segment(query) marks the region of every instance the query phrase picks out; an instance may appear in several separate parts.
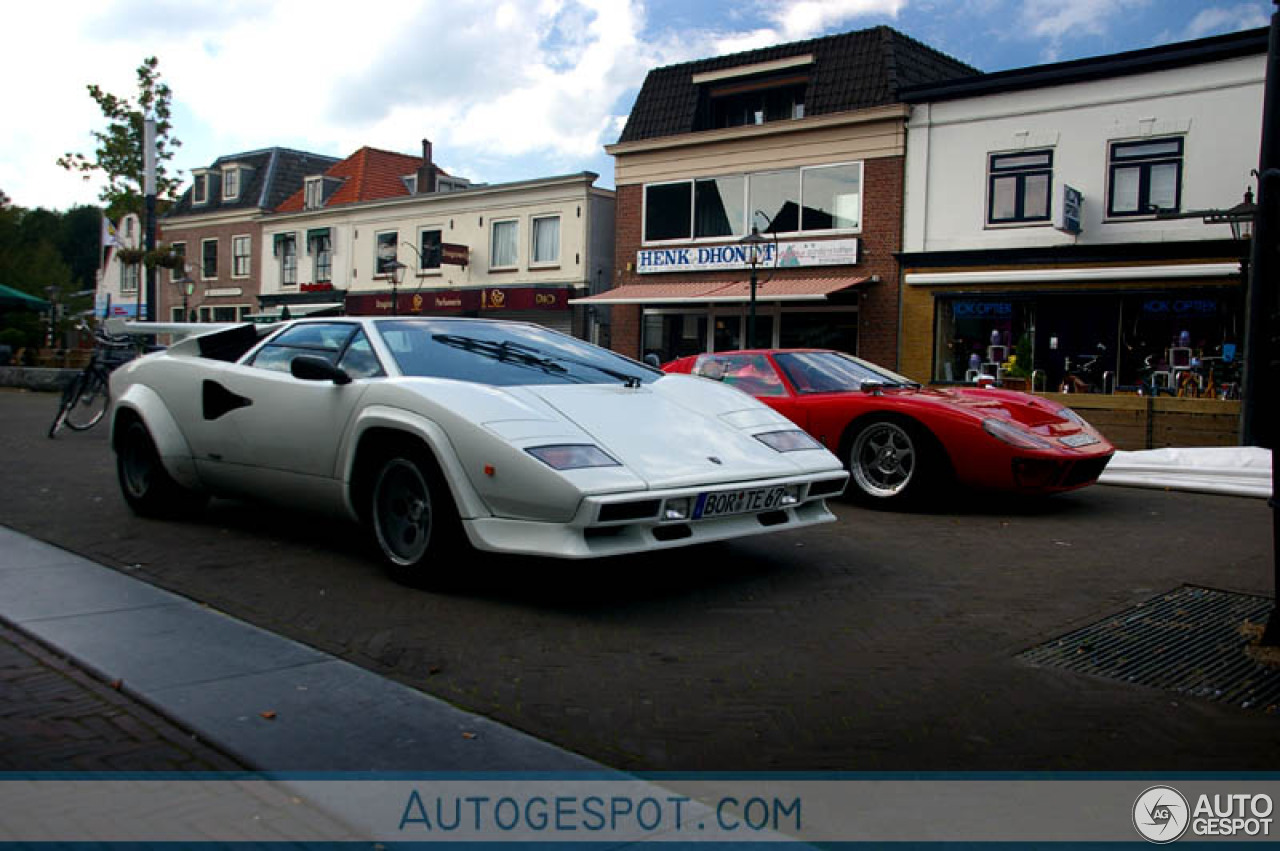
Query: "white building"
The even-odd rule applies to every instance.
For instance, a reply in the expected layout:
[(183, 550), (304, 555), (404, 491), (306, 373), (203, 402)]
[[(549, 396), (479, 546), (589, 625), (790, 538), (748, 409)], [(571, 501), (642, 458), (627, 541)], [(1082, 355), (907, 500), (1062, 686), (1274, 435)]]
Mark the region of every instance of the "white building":
[(94, 313), (97, 318), (147, 316), (144, 281), (145, 267), (141, 262), (121, 262), (120, 249), (136, 251), (143, 246), (143, 233), (140, 216), (130, 213), (122, 217), (118, 223), (113, 224), (104, 218), (100, 257), (104, 258), (97, 272)]
[(1162, 214), (1226, 208), (1242, 203), (1258, 161), (1268, 31), (1254, 30), (1116, 55), (1009, 71), (908, 90), (902, 98), (913, 105), (908, 127), (903, 249), (902, 370), (917, 379), (942, 383), (961, 380), (1021, 347), (1049, 388), (1057, 386), (1069, 361), (1106, 350), (1102, 361), (1117, 386), (1135, 384), (1152, 368), (1169, 368), (1170, 349), (1190, 348), (1192, 358), (1220, 358), (1221, 375), (1228, 375), (1244, 329), (1241, 263), (1247, 251), (1225, 224), (1207, 225), (1201, 216), (1162, 219)]
[[(309, 179), (304, 191), (262, 219), (262, 304), (268, 311), (289, 313), (344, 312), (351, 315), (477, 315), (523, 319), (589, 337), (584, 309), (570, 307), (569, 300), (607, 286), (613, 257), (614, 192), (593, 186), (597, 176), (591, 172), (495, 185), (473, 185), (432, 168), (428, 144), (422, 160), (364, 149), (326, 173)], [(382, 188), (358, 194), (354, 175), (380, 171)], [(394, 263), (401, 264), (398, 281), (393, 278)], [(360, 169), (350, 167), (356, 157), (364, 161)]]

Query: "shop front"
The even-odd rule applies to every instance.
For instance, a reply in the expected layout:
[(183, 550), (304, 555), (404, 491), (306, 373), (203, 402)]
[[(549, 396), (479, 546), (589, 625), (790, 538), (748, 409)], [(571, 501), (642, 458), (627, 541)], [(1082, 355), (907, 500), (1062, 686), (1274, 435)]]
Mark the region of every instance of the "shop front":
[(532, 322), (568, 334), (574, 333), (574, 311), (570, 303), (576, 290), (568, 285), (532, 285), (526, 286), (450, 288), (422, 288), (404, 287), (393, 291), (348, 293), (344, 301), (347, 315), (372, 316), (467, 316)]
[(826, 348), (855, 353), (858, 345), (859, 285), (869, 280), (865, 278), (773, 280), (757, 285), (754, 332), (749, 333), (751, 314), (750, 281), (714, 281), (628, 285), (574, 302), (592, 307), (609, 306), (614, 312), (614, 324), (619, 324), (621, 311), (631, 311), (638, 319), (642, 356), (664, 362), (691, 354), (749, 348)]
[(1244, 324), (1244, 294), (1238, 261), (1222, 259), (1181, 263), (943, 270), (914, 266), (905, 258), (903, 298), (903, 371), (914, 378), (936, 384), (971, 383), (984, 374), (1035, 391), (1099, 392), (1116, 393), (1163, 390), (1184, 395), (1202, 395), (1209, 390), (1221, 398), (1238, 397)]

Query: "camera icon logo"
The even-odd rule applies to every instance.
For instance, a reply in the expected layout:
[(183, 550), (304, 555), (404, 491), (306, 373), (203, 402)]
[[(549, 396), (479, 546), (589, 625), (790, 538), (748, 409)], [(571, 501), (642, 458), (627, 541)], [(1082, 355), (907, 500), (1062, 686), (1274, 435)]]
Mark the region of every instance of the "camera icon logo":
[(1169, 786), (1154, 786), (1147, 789), (1138, 796), (1133, 807), (1133, 823), (1135, 828), (1144, 839), (1157, 844), (1165, 844), (1177, 840), (1186, 832), (1190, 819), (1190, 811), (1186, 800), (1182, 794)]

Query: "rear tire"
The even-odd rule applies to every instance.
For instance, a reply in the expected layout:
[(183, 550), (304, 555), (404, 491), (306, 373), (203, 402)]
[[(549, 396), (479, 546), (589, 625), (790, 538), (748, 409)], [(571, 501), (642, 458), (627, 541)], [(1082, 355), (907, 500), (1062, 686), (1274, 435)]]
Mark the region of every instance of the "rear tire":
[(422, 449), (407, 444), (390, 450), (375, 462), (368, 504), (368, 520), (386, 572), (397, 582), (416, 587), (440, 584), (457, 566), (454, 557), (460, 548), (463, 536), (456, 509), (445, 482), (432, 458)]
[(195, 513), (205, 504), (208, 496), (182, 487), (166, 471), (153, 441), (145, 425), (139, 419), (132, 419), (124, 428), (123, 434), (118, 438), (116, 447), (118, 480), (125, 500), (137, 514), (147, 517), (172, 517)]
[(104, 377), (97, 373), (85, 373), (77, 384), (78, 392), (67, 408), (65, 423), (67, 427), (77, 431), (85, 431), (97, 425), (105, 416), (109, 403), (109, 385)]

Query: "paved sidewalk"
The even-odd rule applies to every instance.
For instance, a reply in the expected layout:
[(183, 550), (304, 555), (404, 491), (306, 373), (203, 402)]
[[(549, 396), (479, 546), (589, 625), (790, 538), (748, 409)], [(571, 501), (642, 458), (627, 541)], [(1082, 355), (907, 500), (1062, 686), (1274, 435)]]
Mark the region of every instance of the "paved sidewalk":
[(0, 771), (239, 771), (244, 766), (108, 684), (94, 678), (74, 664), (13, 629), (0, 625)]
[(340, 660), (0, 526), (0, 769), (14, 771), (79, 770), (181, 770), (378, 771), (599, 770), (598, 764)]

